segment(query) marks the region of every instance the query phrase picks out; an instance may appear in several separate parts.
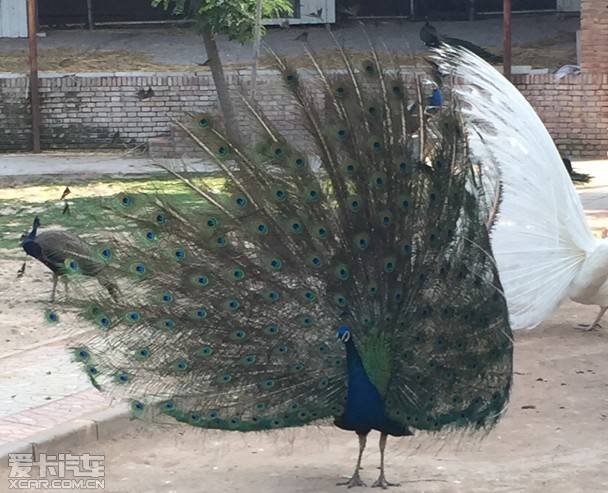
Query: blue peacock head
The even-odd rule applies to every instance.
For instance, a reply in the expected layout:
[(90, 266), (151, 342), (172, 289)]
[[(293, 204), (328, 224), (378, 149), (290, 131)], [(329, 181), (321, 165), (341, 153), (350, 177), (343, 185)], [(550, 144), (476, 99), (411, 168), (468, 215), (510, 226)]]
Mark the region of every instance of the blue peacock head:
[(351, 337), (351, 333), (349, 327), (342, 325), (337, 331), (336, 336), (338, 340), (346, 344), (350, 339)]
[(23, 233), (20, 238), (21, 243), (22, 243), (27, 239), (34, 239), (36, 236), (38, 227), (41, 225), (40, 220), (38, 216), (35, 216), (32, 227), (31, 231)]

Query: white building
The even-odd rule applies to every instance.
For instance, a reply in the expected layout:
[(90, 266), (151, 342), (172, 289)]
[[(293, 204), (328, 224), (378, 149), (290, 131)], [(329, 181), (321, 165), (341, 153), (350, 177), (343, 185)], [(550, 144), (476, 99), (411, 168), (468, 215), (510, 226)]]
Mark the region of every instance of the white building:
[[(160, 8), (151, 7), (151, 0), (125, 0), (121, 1), (93, 0), (90, 2), (93, 22), (99, 24), (151, 22), (171, 20), (172, 16)], [(62, 26), (84, 24), (88, 24), (89, 14), (87, 8), (88, 0), (38, 0), (39, 20), (41, 25)], [(335, 0), (293, 0), (294, 6), (294, 17), (289, 19), (289, 24), (305, 24), (334, 23), (336, 18), (335, 5)], [(0, 37), (27, 37), (27, 0), (0, 0)], [(266, 19), (265, 24), (281, 24), (286, 19)]]
[(27, 37), (28, 33), (27, 22), (27, 0), (0, 0), (0, 37)]

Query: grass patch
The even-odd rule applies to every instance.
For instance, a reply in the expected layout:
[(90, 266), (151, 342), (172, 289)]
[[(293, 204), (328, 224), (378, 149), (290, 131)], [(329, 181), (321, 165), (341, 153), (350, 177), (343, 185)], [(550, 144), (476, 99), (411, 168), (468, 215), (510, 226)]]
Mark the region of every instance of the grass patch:
[[(163, 197), (182, 210), (194, 213), (204, 213), (208, 206), (204, 199), (192, 192), (177, 179), (144, 178), (140, 179), (109, 179), (84, 182), (70, 187), (71, 192), (68, 196), (70, 214), (64, 214), (64, 201), (59, 200), (66, 184), (49, 184), (0, 189), (0, 249), (9, 249), (20, 248), (20, 235), (30, 229), (35, 216), (39, 215), (42, 224), (41, 229), (52, 227), (65, 228), (83, 237), (87, 236), (98, 230), (117, 229), (116, 219), (102, 208), (103, 201), (115, 195), (125, 192), (132, 194), (151, 194), (162, 193)], [(216, 191), (221, 191), (224, 184), (223, 178), (203, 176), (193, 179)], [(125, 220), (124, 224), (118, 226), (118, 230), (126, 230), (129, 226)]]

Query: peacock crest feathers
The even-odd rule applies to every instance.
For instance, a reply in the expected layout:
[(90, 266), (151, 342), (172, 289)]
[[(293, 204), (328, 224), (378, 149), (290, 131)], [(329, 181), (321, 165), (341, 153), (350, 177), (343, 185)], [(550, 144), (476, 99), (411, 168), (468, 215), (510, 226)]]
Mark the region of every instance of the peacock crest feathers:
[[(334, 332), (340, 324), (348, 326), (372, 382), (384, 398), (390, 418), (409, 427), (436, 430), (446, 427), (484, 426), (497, 420), (508, 399), (511, 380), (512, 344), (505, 305), (489, 244), (487, 228), (477, 205), (477, 187), (462, 127), (453, 102), (431, 117), (425, 113), (419, 80), (386, 61), (372, 48), (369, 59), (355, 63), (339, 49), (345, 68), (331, 71), (307, 48), (314, 71), (298, 71), (276, 56), (276, 64), (293, 106), (307, 132), (301, 148), (253, 101), (241, 98), (256, 126), (251, 144), (231, 143), (213, 115), (201, 114), (177, 123), (217, 168), (221, 183), (210, 186), (206, 178), (166, 169), (182, 183), (190, 207), (177, 207), (158, 195), (121, 194), (102, 206), (126, 226), (124, 233), (102, 234), (93, 254), (120, 287), (118, 300), (87, 285), (66, 302), (99, 329), (95, 336), (72, 350), (95, 384), (129, 398), (135, 417), (168, 416), (195, 426), (246, 431), (296, 426), (343, 413), (347, 390), (346, 355)], [(420, 110), (412, 114), (411, 102), (417, 103)]]

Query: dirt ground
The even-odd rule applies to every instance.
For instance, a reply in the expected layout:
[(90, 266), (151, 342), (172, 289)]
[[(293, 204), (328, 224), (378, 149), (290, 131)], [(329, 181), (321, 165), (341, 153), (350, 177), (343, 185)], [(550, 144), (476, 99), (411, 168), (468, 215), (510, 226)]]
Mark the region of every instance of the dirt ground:
[[(568, 303), (553, 318), (532, 331), (518, 332), (516, 338), (514, 391), (508, 411), (498, 426), (485, 437), (458, 436), (454, 437), (419, 435), (413, 438), (390, 439), (387, 451), (387, 475), (389, 480), (402, 482), (395, 492), (422, 493), (598, 493), (608, 491), (608, 329), (585, 333), (572, 328), (575, 324), (591, 320), (595, 314), (595, 308)], [(352, 472), (357, 450), (356, 435), (327, 425), (270, 433), (242, 434), (233, 432), (201, 431), (178, 425), (163, 428), (133, 424), (122, 437), (83, 446), (79, 451), (105, 455), (106, 491), (112, 493), (130, 493), (142, 490), (147, 493), (320, 492), (341, 492), (344, 487), (334, 485)], [(379, 457), (376, 435), (371, 435), (363, 463), (362, 478), (370, 484), (376, 479)], [(0, 473), (0, 492), (6, 483), (6, 470)]]
[[(42, 316), (43, 307), (42, 303), (50, 298), (50, 289), (52, 284), (50, 272), (41, 264), (28, 261), (27, 277), (17, 279), (17, 271), (25, 257), (14, 250), (10, 259), (0, 259), (0, 297), (5, 301), (0, 307), (0, 315), (4, 322), (0, 331), (0, 355), (8, 353), (57, 336), (56, 331), (61, 329), (45, 323)], [(31, 310), (32, 304), (40, 304), (40, 310)]]
[[(572, 328), (577, 324), (592, 321), (598, 308), (567, 303), (550, 319), (534, 330), (516, 333), (514, 389), (509, 409), (500, 423), (486, 436), (431, 436), (420, 434), (412, 438), (390, 439), (387, 451), (387, 479), (402, 483), (394, 492), (423, 493), (602, 493), (608, 492), (608, 316), (603, 330), (584, 332)], [(334, 484), (351, 474), (357, 452), (356, 435), (325, 425), (268, 433), (242, 434), (231, 432), (201, 431), (181, 425), (163, 427), (133, 423), (119, 438), (88, 444), (70, 451), (105, 455), (106, 491), (110, 493), (226, 493), (341, 492), (345, 489)], [(46, 324), (41, 312), (50, 296), (51, 276), (41, 264), (29, 261), (25, 276), (18, 280), (15, 275), (23, 260), (23, 254), (16, 249), (0, 251), (0, 318), (0, 355), (65, 334), (66, 326)], [(597, 234), (607, 224), (606, 166), (587, 167), (577, 164), (576, 168), (594, 175), (594, 183), (580, 191), (587, 212)], [(369, 485), (376, 479), (379, 459), (376, 433), (370, 437), (363, 464), (362, 477)], [(0, 492), (8, 491), (6, 462), (0, 465)], [(70, 332), (83, 328), (69, 321)], [(71, 450), (62, 449), (49, 452), (64, 453)]]
[[(49, 324), (44, 318), (44, 312), (51, 295), (52, 279), (50, 271), (38, 261), (28, 260), (25, 275), (21, 278), (17, 278), (17, 272), (25, 259), (25, 255), (15, 250), (7, 254), (5, 250), (0, 250), (4, 258), (0, 260), (0, 299), (5, 300), (0, 305), (0, 316), (2, 320), (0, 327), (0, 357), (7, 354), (23, 348), (69, 334), (75, 334), (89, 328), (84, 322), (70, 319), (69, 328), (64, 324)], [(58, 293), (63, 294), (61, 282), (58, 286)]]

